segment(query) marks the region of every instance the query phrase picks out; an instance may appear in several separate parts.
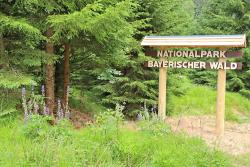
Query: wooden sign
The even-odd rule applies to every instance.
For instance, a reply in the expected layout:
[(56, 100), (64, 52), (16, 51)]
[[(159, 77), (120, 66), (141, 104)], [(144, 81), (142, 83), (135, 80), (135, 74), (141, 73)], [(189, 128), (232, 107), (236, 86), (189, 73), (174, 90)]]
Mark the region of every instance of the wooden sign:
[(225, 69), (235, 70), (238, 69), (242, 69), (242, 63), (240, 62), (205, 62), (201, 61), (197, 62), (192, 62), (174, 61), (147, 61), (146, 63), (145, 61), (145, 66), (148, 67), (157, 67), (159, 68), (164, 67), (173, 68), (182, 68), (199, 69), (215, 69), (217, 70), (222, 69), (226, 70)]
[(159, 50), (147, 49), (145, 53), (145, 55), (149, 56), (166, 57), (175, 57), (192, 58), (226, 58), (237, 57), (241, 57), (242, 55), (242, 51), (198, 51), (190, 50), (182, 51), (164, 50)]
[[(164, 120), (166, 116), (167, 86), (167, 68), (181, 68), (204, 69), (215, 69), (218, 71), (217, 82), (217, 90), (216, 113), (216, 133), (219, 138), (224, 132), (225, 105), (226, 83), (226, 72), (229, 68), (231, 70), (242, 69), (242, 63), (238, 62), (227, 62), (227, 58), (236, 57), (242, 57), (242, 51), (228, 51), (229, 48), (242, 48), (246, 47), (246, 34), (240, 35), (205, 35), (183, 36), (146, 36), (141, 43), (142, 46), (147, 47), (144, 55), (158, 57), (160, 61), (149, 61), (145, 62), (145, 66), (150, 67), (155, 67), (159, 68), (159, 88), (158, 111), (158, 116)], [(200, 59), (205, 58), (205, 61), (190, 62), (174, 60), (176, 61), (170, 61), (170, 57), (177, 58), (195, 58)], [(209, 58), (216, 58), (218, 62), (204, 62)], [(205, 48), (216, 49), (218, 50), (201, 50)], [(199, 48), (200, 51), (192, 50), (194, 48)], [(181, 50), (176, 50), (176, 48), (181, 48)]]

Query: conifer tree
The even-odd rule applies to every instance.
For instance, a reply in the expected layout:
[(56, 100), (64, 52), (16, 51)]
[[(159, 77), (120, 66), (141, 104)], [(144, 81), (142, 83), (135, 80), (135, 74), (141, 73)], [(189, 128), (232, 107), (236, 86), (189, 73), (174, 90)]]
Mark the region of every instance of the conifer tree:
[[(245, 0), (233, 0), (227, 1), (213, 0), (209, 0), (203, 8), (201, 16), (198, 21), (199, 21), (201, 28), (201, 33), (206, 34), (247, 34), (249, 37), (250, 20), (249, 13), (250, 5), (249, 1)], [(250, 78), (250, 69), (249, 62), (250, 58), (249, 53), (250, 50), (248, 46), (244, 51), (243, 59), (235, 59), (235, 61), (243, 61), (243, 68), (241, 71), (237, 71), (229, 70), (227, 76), (228, 83), (227, 85), (227, 89), (233, 91), (239, 91), (243, 89), (249, 89), (249, 83), (248, 79)], [(215, 80), (215, 76), (214, 78), (210, 78), (207, 80), (213, 81)], [(233, 58), (229, 60), (234, 60)]]
[[(3, 33), (7, 26), (13, 26), (9, 34), (5, 35), (10, 37), (10, 33), (18, 33), (12, 29), (18, 30), (23, 37), (28, 37), (26, 41), (25, 41), (30, 48), (32, 48), (32, 52), (25, 50), (21, 48), (18, 53), (11, 47), (12, 53), (28, 55), (32, 53), (32, 56), (36, 55), (39, 59), (35, 61), (40, 66), (42, 65), (40, 60), (43, 59), (43, 63), (45, 64), (45, 80), (46, 88), (47, 104), (51, 113), (54, 109), (54, 103), (55, 99), (54, 90), (54, 63), (56, 56), (55, 57), (53, 42), (50, 38), (54, 32), (47, 23), (46, 20), (49, 15), (54, 14), (70, 13), (80, 8), (85, 3), (82, 1), (70, 1), (72, 2), (64, 1), (54, 1), (38, 0), (39, 1), (30, 0), (25, 1), (19, 0), (16, 1), (5, 1), (1, 2), (1, 6), (2, 10), (8, 15), (15, 17), (22, 18), (20, 22), (18, 22), (17, 18), (13, 19), (1, 15), (2, 22), (1, 29)], [(17, 80), (21, 82), (12, 82), (15, 83), (14, 87), (19, 87), (20, 85), (31, 84), (31, 81), (23, 76), (21, 80), (19, 79)], [(45, 45), (43, 45), (42, 40), (47, 41)], [(1, 80), (7, 85), (11, 84), (6, 84), (6, 80)], [(29, 20), (28, 23), (24, 22), (24, 20)], [(11, 24), (9, 24), (13, 21), (17, 21)], [(23, 22), (28, 25), (22, 25)], [(41, 50), (45, 49), (46, 53)], [(14, 36), (18, 36), (17, 34), (13, 34)], [(4, 44), (0, 46), (5, 46)], [(32, 83), (34, 83), (33, 79)]]
[[(74, 44), (73, 46), (75, 51), (72, 62), (73, 78), (74, 83), (79, 84), (79, 79), (83, 84), (79, 86), (96, 93), (100, 98), (102, 103), (108, 107), (117, 105), (117, 103), (125, 105), (125, 112), (135, 113), (139, 111), (146, 101), (149, 108), (155, 108), (157, 96), (157, 72), (154, 70), (143, 68), (143, 62), (150, 59), (144, 55), (140, 46), (140, 41), (145, 34), (150, 35), (153, 30), (155, 34), (159, 34), (171, 35), (176, 33), (181, 34), (186, 34), (191, 20), (190, 15), (184, 12), (184, 6), (181, 1), (176, 1), (172, 5), (170, 1), (144, 2), (140, 1), (132, 3), (129, 1), (112, 2), (106, 1), (95, 2), (88, 5), (80, 11), (65, 15), (51, 16), (48, 22), (53, 26), (55, 33), (53, 37), (55, 41), (61, 41), (63, 36), (68, 38), (73, 39), (74, 43), (80, 43), (84, 45)], [(169, 9), (175, 9), (175, 8), (183, 12), (177, 15)], [(160, 25), (154, 25), (157, 20), (166, 20)], [(172, 22), (167, 25), (174, 28), (164, 28), (167, 24), (168, 19)], [(162, 10), (164, 14), (159, 16), (158, 10)], [(154, 3), (153, 7), (150, 7), (150, 3)], [(154, 14), (154, 18), (147, 17)], [(153, 26), (160, 29), (152, 29)], [(163, 10), (164, 7), (170, 10)], [(173, 27), (180, 22), (180, 25)], [(177, 18), (181, 20), (177, 23)]]
[[(55, 99), (55, 87), (60, 86), (55, 81), (55, 62), (60, 63), (64, 61), (63, 77), (64, 101), (64, 105), (67, 98), (67, 88), (70, 82), (73, 87), (82, 89), (87, 92), (98, 98), (97, 102), (99, 102), (107, 107), (113, 107), (118, 103), (125, 106), (125, 112), (131, 115), (140, 111), (142, 106), (146, 105), (147, 109), (152, 109), (156, 108), (156, 102), (158, 91), (158, 69), (148, 69), (143, 66), (144, 61), (154, 58), (144, 56), (144, 51), (140, 44), (143, 36), (148, 35), (180, 35), (189, 34), (192, 29), (192, 12), (193, 5), (191, 0), (186, 1), (182, 0), (148, 0), (144, 1), (140, 0), (107, 0), (93, 1), (79, 0), (67, 1), (57, 0), (53, 1), (41, 0), (27, 0), (5, 1), (1, 0), (1, 10), (3, 14), (1, 21), (0, 30), (4, 30), (0, 36), (0, 41), (1, 59), (5, 60), (6, 57), (7, 66), (12, 64), (23, 74), (21, 78), (20, 82), (12, 82), (17, 87), (37, 81), (46, 83), (46, 91), (47, 101), (50, 111), (53, 111)], [(5, 63), (0, 63), (0, 68), (3, 67), (10, 71)], [(26, 68), (27, 63), (30, 66), (36, 66), (35, 70)], [(9, 56), (4, 56), (3, 55), (12, 54), (15, 61), (10, 60)], [(11, 39), (13, 42), (5, 44), (5, 39)], [(17, 42), (12, 39), (13, 36), (18, 37)], [(56, 68), (57, 74), (61, 74), (61, 70)], [(40, 71), (42, 65), (46, 70)], [(25, 77), (30, 79), (24, 82)], [(32, 81), (32, 75), (36, 77)], [(60, 59), (63, 55), (64, 59)], [(46, 75), (39, 75), (42, 73)]]
[(1, 65), (0, 86), (3, 88), (11, 89), (20, 87), (22, 85), (26, 85), (35, 84), (35, 80), (31, 74), (29, 69), (33, 67), (38, 67), (41, 65), (40, 60), (44, 53), (34, 48), (42, 41), (46, 38), (40, 33), (39, 29), (35, 28), (31, 23), (26, 20), (22, 19), (16, 18), (9, 13), (0, 13), (0, 26), (1, 34), (0, 38), (1, 60)]

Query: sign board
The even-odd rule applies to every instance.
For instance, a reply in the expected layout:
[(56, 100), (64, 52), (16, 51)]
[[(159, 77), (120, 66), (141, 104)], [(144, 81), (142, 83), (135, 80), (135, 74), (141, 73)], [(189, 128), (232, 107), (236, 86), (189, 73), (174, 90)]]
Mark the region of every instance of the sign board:
[(204, 51), (206, 50), (200, 51), (188, 50), (184, 51), (168, 50), (159, 50), (147, 49), (145, 53), (145, 55), (149, 56), (166, 57), (174, 57), (191, 58), (224, 58), (241, 57), (242, 55), (242, 51)]
[[(181, 58), (224, 58), (241, 57), (242, 55), (242, 51), (216, 51), (204, 50), (200, 51), (192, 50), (184, 50), (180, 51), (176, 50), (159, 50), (147, 49), (145, 54), (150, 56), (154, 56), (166, 58), (172, 58), (170, 57)], [(215, 69), (217, 70), (222, 69), (227, 70), (225, 69), (236, 70), (242, 69), (242, 63), (238, 62), (209, 62), (199, 61), (195, 62), (177, 61), (148, 61), (144, 63), (146, 67), (156, 67), (160, 68), (161, 67), (176, 68), (180, 68), (201, 69)]]
[[(226, 82), (226, 70), (231, 70), (242, 69), (242, 62), (227, 62), (227, 58), (238, 57), (242, 56), (242, 51), (226, 51), (230, 48), (242, 48), (246, 47), (246, 35), (244, 34), (242, 35), (205, 35), (183, 36), (146, 36), (141, 43), (142, 46), (151, 47), (155, 49), (146, 49), (145, 55), (150, 56), (158, 57), (160, 61), (149, 61), (145, 62), (145, 67), (154, 67), (159, 68), (159, 88), (158, 111), (158, 115), (163, 119), (165, 119), (166, 113), (166, 96), (167, 88), (166, 90), (167, 82), (167, 68), (174, 68), (209, 69), (214, 69), (218, 71), (217, 84), (217, 91), (216, 114), (216, 132), (218, 136), (223, 134), (224, 130), (225, 104)], [(199, 60), (194, 62), (184, 61), (176, 61), (176, 58), (195, 58), (199, 59)], [(197, 48), (201, 49), (206, 48), (215, 48), (219, 50), (183, 50), (187, 48)], [(199, 61), (200, 59), (206, 59), (215, 58), (219, 60), (217, 62), (213, 62)], [(170, 58), (174, 58), (175, 61), (171, 61)], [(180, 50), (176, 50), (176, 48), (183, 48)]]
[(221, 69), (226, 70), (230, 69), (231, 70), (242, 69), (242, 63), (240, 62), (208, 62), (200, 61), (195, 62), (177, 61), (148, 61), (143, 64), (147, 67), (155, 67), (162, 68), (160, 67), (175, 68), (181, 68), (198, 69), (214, 69), (218, 70)]

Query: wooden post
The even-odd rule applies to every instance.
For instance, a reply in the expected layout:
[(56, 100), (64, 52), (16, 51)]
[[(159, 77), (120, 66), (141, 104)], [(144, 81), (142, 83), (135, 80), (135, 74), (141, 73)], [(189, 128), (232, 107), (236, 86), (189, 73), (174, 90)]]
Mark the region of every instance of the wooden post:
[[(167, 79), (167, 68), (165, 67), (160, 67), (159, 70), (159, 91), (158, 108), (158, 115), (161, 119), (165, 120), (166, 114), (166, 95), (167, 91), (166, 93)], [(160, 61), (164, 61), (166, 60), (162, 57), (161, 56)]]
[[(223, 135), (224, 134), (225, 110), (225, 101), (226, 83), (226, 70), (224, 69), (219, 69), (218, 71), (217, 88), (217, 95), (216, 112), (216, 135), (219, 136)], [(226, 62), (226, 58), (219, 58), (219, 62)]]

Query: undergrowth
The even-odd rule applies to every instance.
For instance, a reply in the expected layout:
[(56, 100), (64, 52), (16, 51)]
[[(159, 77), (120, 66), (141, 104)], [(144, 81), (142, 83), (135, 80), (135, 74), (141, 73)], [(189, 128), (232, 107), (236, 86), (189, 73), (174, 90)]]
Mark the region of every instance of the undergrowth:
[(80, 130), (74, 130), (67, 120), (62, 120), (52, 127), (48, 122), (49, 118), (43, 117), (36, 115), (31, 116), (26, 123), (17, 120), (11, 125), (0, 127), (0, 166), (42, 166), (66, 167), (89, 166), (112, 167), (163, 167), (230, 167), (230, 163), (226, 157), (221, 152), (208, 148), (203, 141), (197, 138), (190, 138), (182, 134), (173, 134), (168, 126), (159, 121), (154, 118), (152, 119), (142, 120), (140, 124), (138, 125), (139, 129), (135, 131), (124, 128), (123, 123), (123, 115), (118, 111), (110, 111), (112, 110), (97, 115), (97, 123)]

